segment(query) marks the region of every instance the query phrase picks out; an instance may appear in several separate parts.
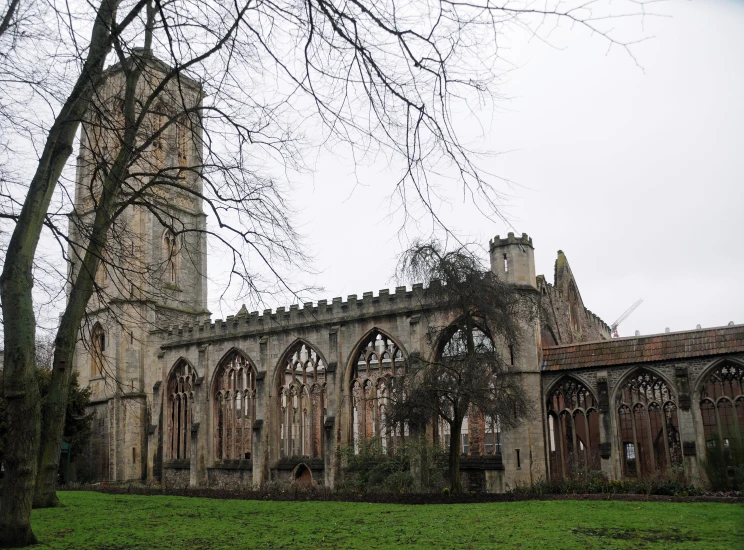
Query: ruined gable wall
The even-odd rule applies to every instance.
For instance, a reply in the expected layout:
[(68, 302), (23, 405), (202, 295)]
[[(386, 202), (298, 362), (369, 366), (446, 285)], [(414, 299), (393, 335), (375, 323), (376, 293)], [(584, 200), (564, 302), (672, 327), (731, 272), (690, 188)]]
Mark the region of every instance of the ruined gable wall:
[(537, 284), (540, 295), (540, 310), (543, 347), (590, 341), (606, 340), (611, 337), (610, 327), (595, 314), (585, 307), (576, 282), (564, 253), (560, 250), (555, 265), (554, 284), (548, 283), (544, 275), (537, 276)]

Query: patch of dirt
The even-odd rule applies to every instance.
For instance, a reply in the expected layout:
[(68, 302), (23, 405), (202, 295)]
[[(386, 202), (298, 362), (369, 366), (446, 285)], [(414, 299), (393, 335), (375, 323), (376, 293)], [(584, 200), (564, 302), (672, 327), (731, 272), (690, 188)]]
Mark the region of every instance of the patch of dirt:
[(571, 531), (576, 535), (591, 536), (601, 538), (608, 538), (621, 540), (653, 543), (664, 542), (674, 543), (695, 542), (702, 540), (701, 538), (687, 533), (683, 533), (677, 528), (671, 528), (665, 531), (652, 529), (648, 530), (643, 530), (616, 528), (575, 528)]

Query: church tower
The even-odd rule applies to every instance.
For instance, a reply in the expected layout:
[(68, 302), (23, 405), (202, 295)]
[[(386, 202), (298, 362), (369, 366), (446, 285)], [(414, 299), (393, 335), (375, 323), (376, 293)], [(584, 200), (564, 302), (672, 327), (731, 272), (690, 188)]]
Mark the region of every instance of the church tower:
[(533, 243), (531, 238), (524, 232), (520, 237), (515, 237), (515, 234), (510, 232), (504, 240), (497, 236), (489, 242), (490, 261), (492, 271), (504, 282), (521, 285), (529, 285), (536, 288), (536, 278)]
[[(127, 63), (138, 63), (142, 69), (137, 86), (137, 117), (144, 110), (134, 150), (129, 159), (129, 175), (117, 196), (118, 214), (109, 229), (102, 264), (95, 278), (98, 289), (88, 304), (87, 318), (82, 325), (75, 360), (81, 386), (91, 386), (91, 407), (96, 411), (90, 452), (77, 459), (78, 475), (90, 480), (124, 481), (147, 478), (148, 455), (158, 454), (158, 449), (147, 449), (147, 431), (152, 422), (153, 385), (164, 377), (158, 368), (159, 331), (171, 325), (208, 319), (207, 300), (206, 218), (202, 206), (202, 142), (200, 108), (203, 94), (199, 83), (180, 75), (159, 88), (171, 69), (147, 52), (139, 51)], [(88, 241), (103, 182), (121, 147), (124, 130), (124, 93), (127, 68), (120, 64), (110, 67), (82, 124), (76, 178), (74, 209), (70, 217), (70, 280), (80, 267), (85, 245)]]

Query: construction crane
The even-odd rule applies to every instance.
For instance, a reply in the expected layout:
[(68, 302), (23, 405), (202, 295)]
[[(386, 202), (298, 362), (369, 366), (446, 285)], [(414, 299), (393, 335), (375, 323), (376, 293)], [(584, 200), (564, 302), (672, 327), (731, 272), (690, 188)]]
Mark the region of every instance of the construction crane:
[(610, 327), (612, 332), (612, 338), (619, 338), (617, 328), (632, 312), (640, 306), (643, 301), (642, 298), (637, 301), (624, 312)]

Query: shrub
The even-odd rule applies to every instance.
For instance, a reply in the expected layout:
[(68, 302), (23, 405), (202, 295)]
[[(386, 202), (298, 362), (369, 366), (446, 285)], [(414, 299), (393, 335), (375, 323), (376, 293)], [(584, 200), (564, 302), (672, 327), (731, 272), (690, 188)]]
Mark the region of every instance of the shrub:
[(701, 488), (686, 484), (684, 480), (675, 469), (653, 478), (641, 479), (609, 480), (600, 471), (582, 478), (571, 478), (556, 480), (541, 480), (531, 485), (519, 485), (509, 491), (510, 494), (522, 496), (535, 496), (555, 494), (629, 494), (679, 496), (699, 496), (705, 493)]
[(358, 441), (357, 453), (352, 445), (340, 449), (339, 453), (345, 464), (345, 471), (348, 477), (339, 486), (339, 490), (350, 492), (390, 492), (401, 493), (410, 492), (414, 485), (414, 478), (411, 471), (412, 461), (418, 461), (421, 472), (421, 487), (423, 491), (439, 491), (444, 482), (444, 472), (445, 468), (444, 451), (439, 447), (416, 441), (409, 441), (399, 447), (395, 453), (388, 452), (382, 445), (381, 439), (376, 437)]

